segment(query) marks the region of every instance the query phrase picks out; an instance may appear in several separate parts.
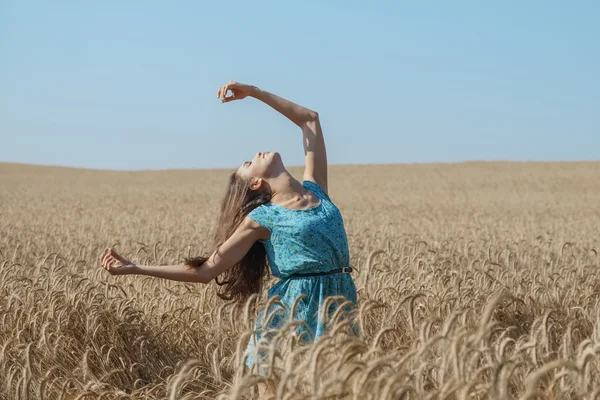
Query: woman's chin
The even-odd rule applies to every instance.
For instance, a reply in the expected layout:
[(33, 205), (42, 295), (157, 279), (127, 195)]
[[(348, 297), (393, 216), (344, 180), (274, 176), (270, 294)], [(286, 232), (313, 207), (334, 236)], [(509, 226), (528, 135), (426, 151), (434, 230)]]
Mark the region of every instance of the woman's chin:
[(268, 155), (274, 160), (278, 160), (281, 165), (283, 165), (283, 162), (281, 156), (278, 152), (273, 152)]

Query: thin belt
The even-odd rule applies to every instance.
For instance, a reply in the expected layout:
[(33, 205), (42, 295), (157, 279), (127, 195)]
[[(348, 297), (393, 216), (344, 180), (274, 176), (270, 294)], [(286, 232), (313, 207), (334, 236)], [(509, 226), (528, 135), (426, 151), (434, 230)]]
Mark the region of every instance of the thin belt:
[(341, 273), (344, 274), (349, 274), (353, 271), (353, 267), (344, 267), (344, 268), (332, 270), (330, 271), (321, 272), (307, 273), (296, 273), (292, 274), (285, 278), (304, 277), (310, 277), (328, 275)]

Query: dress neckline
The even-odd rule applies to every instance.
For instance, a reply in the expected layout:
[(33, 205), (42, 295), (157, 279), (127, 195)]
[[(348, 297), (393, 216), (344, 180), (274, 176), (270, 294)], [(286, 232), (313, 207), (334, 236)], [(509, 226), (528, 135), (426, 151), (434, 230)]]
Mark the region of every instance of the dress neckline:
[(291, 209), (283, 206), (276, 203), (271, 202), (268, 204), (272, 204), (278, 207), (286, 210), (295, 212), (300, 211), (313, 211), (321, 207), (323, 202), (322, 199), (319, 198), (316, 193), (309, 189), (305, 187), (305, 189), (309, 191), (319, 200), (319, 204), (310, 208), (306, 209)]

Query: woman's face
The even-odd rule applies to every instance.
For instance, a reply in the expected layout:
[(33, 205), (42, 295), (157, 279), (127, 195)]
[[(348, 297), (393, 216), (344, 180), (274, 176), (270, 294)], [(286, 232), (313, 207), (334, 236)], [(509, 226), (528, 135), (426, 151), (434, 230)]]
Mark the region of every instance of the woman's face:
[[(253, 159), (245, 162), (238, 169), (237, 174), (242, 178), (251, 180), (251, 184), (255, 190), (262, 185), (260, 181), (279, 176), (285, 169), (280, 154), (276, 152), (257, 152)], [(256, 183), (259, 187), (254, 187)]]

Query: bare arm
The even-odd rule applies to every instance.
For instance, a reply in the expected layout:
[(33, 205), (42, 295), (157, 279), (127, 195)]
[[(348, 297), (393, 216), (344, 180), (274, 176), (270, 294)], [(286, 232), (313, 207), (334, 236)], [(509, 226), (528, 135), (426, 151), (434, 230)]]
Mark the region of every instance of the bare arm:
[(208, 283), (222, 273), (231, 268), (243, 258), (257, 240), (266, 239), (270, 232), (247, 216), (229, 239), (217, 250), (212, 254), (206, 262), (199, 267), (192, 267), (185, 265), (152, 266), (146, 265), (135, 265), (117, 255), (113, 256), (109, 255), (102, 258), (102, 266), (113, 274), (118, 275), (131, 274), (144, 275), (185, 282), (200, 283)]
[[(252, 86), (234, 82), (231, 82), (219, 89), (217, 96), (222, 98), (222, 102), (227, 102), (242, 99), (248, 96), (253, 97), (263, 102), (285, 116), (301, 128), (303, 135), (303, 139), (305, 158), (305, 166), (304, 179), (317, 183), (327, 194), (328, 188), (327, 159), (326, 148), (318, 113), (300, 105), (271, 93)], [(232, 92), (231, 96), (227, 97), (228, 90)]]
[(305, 157), (305, 169), (303, 179), (314, 182), (319, 185), (324, 192), (328, 195), (328, 169), (326, 148), (318, 115), (314, 120), (309, 121), (302, 126), (303, 138)]

